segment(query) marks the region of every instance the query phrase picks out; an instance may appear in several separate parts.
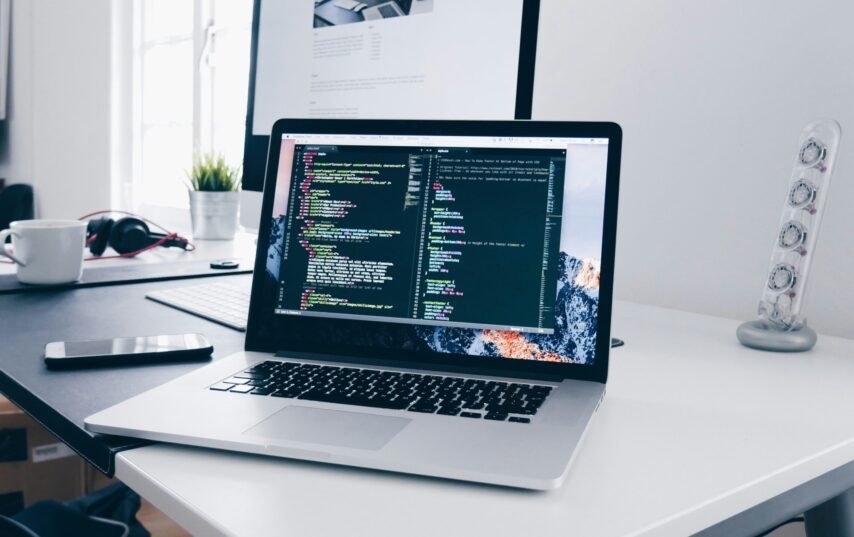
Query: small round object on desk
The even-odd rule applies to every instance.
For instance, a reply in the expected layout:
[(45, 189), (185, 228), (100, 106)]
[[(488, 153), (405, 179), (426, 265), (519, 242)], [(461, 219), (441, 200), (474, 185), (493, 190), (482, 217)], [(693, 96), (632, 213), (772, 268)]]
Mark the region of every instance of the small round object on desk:
[(239, 268), (239, 262), (231, 260), (218, 260), (210, 263), (210, 268), (218, 270), (233, 270)]

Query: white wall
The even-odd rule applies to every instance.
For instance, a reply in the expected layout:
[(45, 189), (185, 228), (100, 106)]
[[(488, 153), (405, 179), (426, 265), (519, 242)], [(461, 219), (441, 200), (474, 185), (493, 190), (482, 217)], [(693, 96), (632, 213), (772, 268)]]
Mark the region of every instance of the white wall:
[(38, 214), (43, 217), (76, 217), (90, 211), (108, 207), (110, 202), (110, 120), (111, 0), (91, 0), (70, 2), (66, 0), (12, 0), (11, 84), (8, 134), (0, 160), (0, 173), (11, 182), (26, 182), (34, 185)]
[(809, 322), (821, 332), (854, 337), (854, 217), (851, 206), (854, 195), (854, 2), (837, 0), (819, 0), (805, 4), (791, 0), (724, 0), (704, 2), (673, 0), (617, 1), (543, 0), (533, 118), (538, 119), (614, 120), (623, 126), (624, 136), (616, 274), (618, 298), (737, 318), (752, 318), (764, 281), (801, 129), (811, 120), (828, 115), (843, 124), (843, 142), (813, 270), (808, 310)]

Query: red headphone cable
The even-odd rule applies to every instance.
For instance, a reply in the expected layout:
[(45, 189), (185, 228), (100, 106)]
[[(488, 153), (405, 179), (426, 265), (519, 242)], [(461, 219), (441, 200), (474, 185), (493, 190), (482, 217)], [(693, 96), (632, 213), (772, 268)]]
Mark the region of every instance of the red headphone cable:
[[(121, 254), (106, 256), (92, 256), (84, 258), (85, 261), (90, 261), (106, 259), (129, 258), (134, 257), (139, 254), (157, 247), (174, 238), (178, 238), (177, 233), (171, 233), (152, 244), (135, 251)], [(195, 245), (190, 249), (185, 250), (187, 251), (191, 251), (195, 249)], [(189, 241), (186, 245), (190, 246)]]
[[(135, 213), (119, 210), (99, 210), (82, 216), (77, 219), (81, 221), (86, 220), (92, 217), (107, 214), (120, 214), (137, 218), (149, 225), (157, 228), (167, 235), (152, 244), (133, 252), (122, 254), (107, 256), (92, 256), (84, 258), (85, 261), (104, 259), (130, 258), (157, 247), (172, 239), (182, 239), (185, 243), (184, 251), (193, 251), (197, 248), (193, 243), (174, 232), (170, 232), (167, 228), (153, 221)], [(97, 238), (97, 234), (87, 239), (86, 244), (88, 246)]]

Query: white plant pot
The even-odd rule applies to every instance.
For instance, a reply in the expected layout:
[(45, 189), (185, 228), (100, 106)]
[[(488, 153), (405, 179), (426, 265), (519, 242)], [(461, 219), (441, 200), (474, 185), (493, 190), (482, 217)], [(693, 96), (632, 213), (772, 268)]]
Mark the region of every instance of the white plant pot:
[(239, 193), (235, 191), (223, 192), (189, 191), (190, 209), (194, 239), (208, 240), (230, 240), (234, 238), (238, 227)]

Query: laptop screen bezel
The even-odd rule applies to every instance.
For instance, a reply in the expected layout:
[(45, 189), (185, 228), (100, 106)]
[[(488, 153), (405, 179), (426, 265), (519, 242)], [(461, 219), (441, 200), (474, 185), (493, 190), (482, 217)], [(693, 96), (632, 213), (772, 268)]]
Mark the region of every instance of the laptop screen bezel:
[[(279, 119), (273, 127), (266, 168), (262, 211), (254, 270), (256, 275), (265, 275), (281, 141), (283, 134), (312, 134), (478, 136), (589, 138), (608, 138), (608, 148), (597, 328), (596, 354), (593, 364), (554, 363), (531, 360), (488, 357), (346, 345), (338, 346), (323, 342), (312, 343), (310, 347), (291, 341), (277, 330), (275, 325), (284, 321), (271, 309), (262, 312), (262, 293), (275, 292), (274, 283), (263, 277), (253, 278), (252, 291), (245, 347), (247, 351), (293, 353), (322, 355), (327, 360), (365, 359), (396, 363), (408, 367), (450, 367), (483, 374), (504, 376), (569, 378), (605, 382), (608, 370), (617, 218), (617, 207), (622, 134), (618, 124), (600, 122), (481, 121)], [(369, 330), (371, 321), (364, 321)]]

